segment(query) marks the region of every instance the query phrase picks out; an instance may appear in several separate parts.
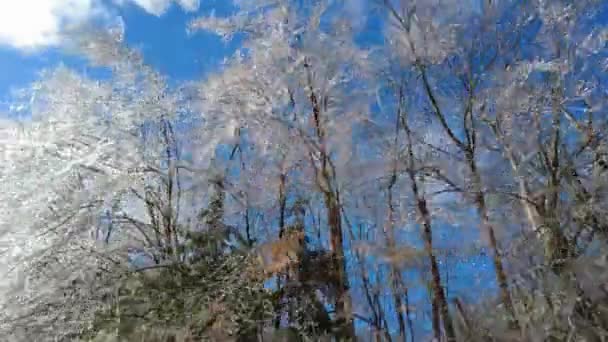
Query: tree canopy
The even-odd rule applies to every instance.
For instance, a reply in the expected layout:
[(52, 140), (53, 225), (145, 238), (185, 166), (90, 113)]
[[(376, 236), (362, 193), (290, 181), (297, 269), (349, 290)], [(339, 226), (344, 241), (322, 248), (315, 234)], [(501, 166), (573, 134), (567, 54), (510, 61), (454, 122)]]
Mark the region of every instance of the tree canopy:
[(95, 78), (63, 66), (42, 72), (38, 81), (14, 95), (11, 112), (0, 115), (0, 248), (4, 281), (0, 283), (0, 336), (9, 341), (226, 341), (333, 341), (603, 341), (608, 333), (608, 150), (607, 139), (608, 3), (600, 0), (562, 1), (368, 0), (365, 14), (353, 11), (354, 1), (234, 0), (235, 12), (227, 16), (204, 15), (191, 21), (186, 28), (193, 36), (204, 31), (239, 43), (235, 53), (218, 69), (197, 81), (175, 84), (146, 63), (140, 52), (124, 43), (121, 32), (88, 26), (71, 30), (68, 50), (109, 73), (108, 78)]

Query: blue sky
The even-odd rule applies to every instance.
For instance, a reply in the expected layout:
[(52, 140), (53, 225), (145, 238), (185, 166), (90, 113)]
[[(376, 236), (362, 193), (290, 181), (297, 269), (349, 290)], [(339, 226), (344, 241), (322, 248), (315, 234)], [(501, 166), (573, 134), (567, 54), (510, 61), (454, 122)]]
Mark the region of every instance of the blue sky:
[[(178, 0), (0, 0), (0, 111), (6, 108), (11, 89), (24, 87), (36, 79), (39, 71), (63, 63), (84, 73), (88, 73), (87, 64), (76, 56), (65, 54), (62, 50), (65, 29), (69, 26), (91, 21), (107, 25), (123, 25), (126, 43), (139, 49), (147, 62), (169, 78), (169, 82), (174, 84), (187, 80), (198, 80), (217, 68), (225, 57), (237, 47), (238, 42), (224, 43), (216, 36), (202, 31), (190, 36), (186, 31), (187, 23), (197, 16), (213, 12), (220, 17), (234, 10), (227, 0)], [(469, 301), (479, 300), (482, 296), (477, 292), (470, 289), (495, 289), (492, 266), (487, 257), (480, 256), (470, 258), (461, 262), (451, 261), (449, 268), (442, 264), (442, 269), (450, 270), (450, 276), (442, 275), (449, 282), (450, 296), (466, 296)], [(365, 0), (349, 0), (353, 5), (350, 9), (352, 18), (368, 18), (366, 28), (359, 33), (358, 42), (365, 44), (381, 43), (382, 35), (378, 34), (382, 24), (380, 19), (369, 14), (369, 8), (365, 7)], [(434, 241), (443, 247), (475, 239), (459, 232), (453, 227), (438, 225), (435, 234), (441, 236)], [(422, 298), (427, 294), (421, 286), (412, 296)], [(412, 274), (410, 280), (419, 276)]]
[[(233, 10), (228, 0), (206, 0), (199, 6), (198, 1), (188, 0), (16, 0), (0, 0), (0, 34), (0, 110), (5, 108), (11, 89), (24, 87), (36, 79), (39, 71), (63, 63), (84, 73), (90, 72), (85, 62), (76, 56), (65, 54), (62, 50), (63, 31), (68, 25), (91, 21), (114, 25), (119, 24), (124, 27), (125, 39), (128, 45), (139, 49), (147, 62), (169, 78), (169, 82), (175, 84), (181, 81), (201, 79), (207, 73), (217, 68), (224, 58), (234, 50), (238, 42), (224, 43), (216, 36), (205, 32), (189, 35), (186, 31), (187, 23), (197, 16), (213, 12), (220, 17)], [(357, 24), (366, 26), (356, 38), (362, 45), (382, 43), (380, 18), (370, 15), (364, 1), (354, 1), (349, 9), (353, 18), (357, 18)], [(468, 274), (481, 273), (480, 260), (458, 264), (453, 272)], [(471, 286), (472, 279), (463, 283), (453, 274), (448, 278), (456, 283), (450, 284), (453, 295), (461, 295), (463, 290)], [(413, 299), (420, 299), (427, 296), (421, 286), (418, 290), (411, 294)], [(483, 280), (492, 282), (491, 273), (482, 273), (491, 276)], [(419, 276), (413, 274), (411, 280)]]
[[(201, 31), (191, 35), (186, 32), (187, 23), (198, 16), (212, 13), (218, 16), (223, 16), (235, 10), (228, 0), (16, 0), (1, 0), (0, 5), (0, 88), (0, 110), (5, 109), (11, 90), (24, 87), (36, 79), (41, 70), (63, 63), (84, 73), (88, 72), (86, 63), (77, 57), (63, 53), (62, 47), (66, 39), (65, 32), (70, 26), (93, 22), (102, 26), (123, 26), (126, 43), (142, 51), (146, 62), (168, 77), (171, 83), (187, 80), (199, 79), (211, 70), (216, 69), (225, 57), (233, 52), (239, 42), (224, 43), (216, 35)], [(349, 8), (353, 18), (361, 18), (361, 24), (368, 18), (371, 30), (361, 30), (358, 42), (378, 43), (379, 21), (368, 15), (367, 1), (348, 0)]]
[[(187, 80), (199, 79), (206, 73), (218, 67), (225, 56), (234, 50), (235, 43), (224, 43), (217, 37), (205, 32), (189, 35), (186, 31), (187, 23), (198, 15), (209, 13), (212, 9), (218, 15), (226, 14), (233, 10), (229, 1), (215, 0), (208, 0), (193, 10), (198, 1), (192, 0), (127, 0), (18, 0), (25, 6), (12, 1), (0, 1), (0, 35), (0, 108), (5, 107), (12, 89), (24, 87), (36, 79), (40, 70), (63, 63), (80, 71), (87, 72), (87, 67), (84, 61), (75, 56), (66, 54), (62, 50), (63, 32), (68, 25), (93, 21), (114, 25), (119, 24), (124, 26), (126, 44), (142, 51), (146, 61), (168, 77), (171, 83)], [(51, 5), (38, 6), (47, 2)], [(7, 20), (12, 17), (19, 20)], [(47, 23), (38, 25), (37, 22)]]

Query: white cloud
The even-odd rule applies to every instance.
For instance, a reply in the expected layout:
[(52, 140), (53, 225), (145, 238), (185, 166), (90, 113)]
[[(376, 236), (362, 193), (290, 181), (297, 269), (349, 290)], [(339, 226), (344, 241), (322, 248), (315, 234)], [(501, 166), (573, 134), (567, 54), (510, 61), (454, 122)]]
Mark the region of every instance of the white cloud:
[(188, 11), (195, 11), (199, 8), (200, 4), (200, 0), (178, 0), (178, 2), (181, 6), (183, 8)]
[[(101, 0), (0, 0), (0, 44), (22, 50), (32, 50), (57, 45), (61, 42), (62, 34), (67, 27), (83, 24), (89, 21), (102, 19), (106, 21), (111, 18), (110, 12)], [(133, 3), (152, 15), (160, 16), (166, 12), (174, 2), (187, 11), (194, 11), (198, 9), (201, 0), (114, 0), (114, 5), (123, 5), (129, 3)]]
[[(198, 9), (200, 4), (200, 0), (130, 0), (142, 8), (147, 12), (156, 16), (160, 16), (166, 12), (169, 8), (174, 1), (181, 6), (184, 10), (189, 11), (194, 11)], [(122, 0), (119, 1), (123, 3), (128, 1)]]
[(77, 24), (87, 20), (92, 16), (100, 13), (101, 7), (97, 6), (94, 0), (0, 0), (0, 44), (7, 45), (20, 49), (33, 49), (44, 46), (56, 45), (60, 41), (62, 29), (68, 25)]

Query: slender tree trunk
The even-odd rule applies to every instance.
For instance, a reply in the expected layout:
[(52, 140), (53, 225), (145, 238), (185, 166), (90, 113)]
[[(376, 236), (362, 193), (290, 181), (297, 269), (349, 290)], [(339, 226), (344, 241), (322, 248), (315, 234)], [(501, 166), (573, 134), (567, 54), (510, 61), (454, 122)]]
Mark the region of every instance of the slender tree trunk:
[[(391, 268), (390, 273), (393, 297), (393, 301), (395, 306), (395, 317), (398, 323), (400, 339), (405, 342), (407, 338), (406, 326), (404, 317), (404, 306), (401, 295), (401, 291), (404, 287), (403, 280), (399, 268), (395, 265), (391, 264), (390, 267)], [(394, 170), (392, 179), (388, 189), (388, 205), (389, 211), (387, 227), (385, 232), (385, 236), (387, 240), (387, 246), (392, 250), (396, 248), (396, 243), (394, 235), (394, 207), (392, 203), (392, 189), (396, 181), (396, 170)]]
[(407, 323), (410, 335), (410, 341), (415, 341), (415, 337), (413, 323), (411, 317), (410, 305), (409, 300), (409, 295), (407, 287), (406, 289), (405, 287), (404, 292), (405, 310)]
[[(498, 121), (490, 126), (498, 140), (503, 146), (505, 153), (517, 180), (519, 197), (527, 219), (532, 229), (544, 245), (544, 256), (549, 264), (554, 265), (556, 260), (567, 258), (571, 251), (568, 241), (561, 231), (558, 213), (558, 206), (560, 181), (559, 148), (560, 140), (559, 99), (556, 98), (553, 105), (554, 115), (552, 124), (553, 128), (553, 133), (550, 145), (551, 151), (546, 151), (542, 141), (538, 139), (538, 148), (541, 155), (549, 172), (548, 180), (541, 203), (532, 198), (528, 184), (523, 176), (522, 167), (517, 161), (512, 147), (505, 138), (505, 134), (501, 129)], [(537, 118), (537, 134), (540, 134), (540, 123)], [(558, 98), (558, 93), (553, 95)]]
[(319, 145), (319, 157), (321, 164), (318, 170), (319, 175), (317, 179), (320, 189), (324, 195), (325, 205), (327, 212), (327, 219), (330, 232), (330, 249), (332, 253), (332, 268), (336, 275), (336, 292), (337, 297), (335, 305), (336, 309), (337, 323), (341, 328), (338, 334), (340, 338), (349, 340), (354, 339), (355, 335), (354, 324), (352, 318), (352, 304), (349, 291), (343, 242), (342, 219), (340, 209), (340, 205), (337, 191), (332, 187), (335, 183), (335, 175), (330, 165), (330, 157), (326, 148), (326, 134), (321, 117), (323, 112), (322, 103), (318, 97), (314, 89), (309, 61), (305, 59), (304, 63), (304, 67), (307, 71), (307, 83), (309, 94), (309, 98), (312, 110), (312, 123), (315, 128), (316, 135)]
[[(369, 279), (367, 275), (367, 271), (360, 253), (355, 248), (354, 253), (358, 263), (366, 301), (373, 316), (370, 323), (369, 321), (368, 323), (373, 331), (370, 334), (370, 339), (374, 338), (379, 341), (381, 340), (381, 333), (382, 331), (387, 342), (393, 342), (389, 332), (381, 327), (381, 317), (385, 315), (381, 312), (381, 308), (377, 308), (376, 306), (371, 292)], [(351, 241), (355, 239), (354, 234), (349, 229)], [(363, 239), (360, 228), (359, 239)]]
[(418, 214), (422, 221), (423, 225), (423, 238), (425, 247), (431, 266), (431, 284), (433, 296), (432, 304), (433, 310), (433, 328), (435, 336), (439, 339), (441, 335), (440, 322), (439, 314), (441, 314), (443, 321), (443, 327), (448, 341), (455, 341), (455, 333), (443, 287), (441, 283), (441, 277), (437, 261), (433, 249), (431, 217), (426, 200), (419, 190), (414, 167), (414, 156), (412, 146), (411, 132), (404, 117), (403, 124), (407, 135), (408, 143), (407, 151), (408, 155), (408, 168), (407, 172), (409, 176), (412, 190), (416, 203)]
[[(397, 89), (398, 103), (395, 124), (395, 133), (393, 145), (394, 152), (393, 166), (391, 178), (387, 187), (388, 195), (387, 199), (389, 212), (387, 226), (385, 230), (385, 235), (388, 247), (393, 250), (396, 246), (394, 233), (395, 223), (395, 209), (393, 203), (393, 190), (398, 178), (397, 171), (399, 160), (399, 139), (401, 128), (408, 124), (404, 121), (403, 112), (405, 98), (403, 84), (402, 82)], [(400, 269), (394, 265), (391, 265), (391, 280), (394, 304), (395, 306), (395, 314), (398, 324), (400, 337), (404, 342), (407, 340), (406, 323), (410, 332), (411, 340), (414, 340), (413, 324), (411, 323), (409, 304), (408, 291), (404, 284), (401, 274)], [(405, 299), (405, 303), (403, 303), (401, 291), (403, 291), (403, 296)]]
[(336, 312), (338, 324), (342, 326), (339, 335), (342, 338), (352, 339), (355, 335), (351, 312), (352, 304), (350, 296), (346, 271), (346, 263), (344, 251), (340, 210), (338, 202), (331, 194), (326, 194), (325, 198), (328, 211), (328, 223), (330, 230), (330, 248), (332, 255), (333, 269), (336, 275), (337, 298), (336, 303)]
[[(423, 222), (423, 237), (425, 245), (425, 249), (429, 258), (431, 265), (431, 273), (432, 281), (431, 281), (433, 296), (433, 309), (438, 311), (443, 319), (443, 327), (448, 341), (455, 341), (455, 334), (447, 302), (441, 282), (441, 277), (437, 261), (433, 251), (432, 232), (430, 217), (426, 201), (426, 200), (417, 196), (417, 206), (419, 214), (422, 218)], [(439, 318), (435, 312), (433, 319), (435, 334), (440, 336), (439, 327)], [(415, 194), (419, 191), (416, 189)], [(412, 187), (417, 188), (417, 186)]]
[(516, 316), (509, 289), (507, 277), (502, 257), (495, 234), (495, 230), (490, 221), (484, 194), (482, 190), (482, 181), (475, 161), (474, 152), (468, 152), (466, 157), (472, 177), (474, 201), (481, 220), (482, 229), (486, 231), (491, 249), (493, 253), (492, 257), (495, 270), (496, 279), (499, 286), (502, 301), (514, 322), (516, 322)]
[[(278, 196), (279, 206), (279, 239), (281, 239), (285, 232), (285, 222), (286, 200), (285, 191), (286, 181), (286, 177), (284, 173), (281, 173), (279, 177), (279, 192)], [(275, 329), (279, 329), (281, 320), (282, 310), (282, 298), (280, 298), (275, 306), (275, 315), (276, 315), (274, 323)], [(283, 274), (277, 274), (276, 281), (277, 291), (281, 289), (282, 279), (285, 285), (289, 282), (288, 273)]]
[(279, 239), (283, 236), (285, 228), (285, 219), (287, 199), (286, 196), (286, 177), (285, 173), (281, 173), (279, 177), (279, 195), (278, 193), (279, 201)]
[(551, 150), (547, 153), (548, 157), (547, 165), (550, 172), (548, 181), (547, 194), (545, 213), (546, 236), (544, 236), (546, 261), (555, 270), (559, 273), (565, 263), (571, 254), (569, 243), (561, 230), (559, 210), (559, 194), (561, 186), (560, 154), (561, 142), (561, 100), (563, 96), (559, 85), (552, 89), (552, 108), (553, 112), (552, 127), (553, 133), (551, 139)]
[(466, 161), (473, 177), (473, 192), (474, 198), (481, 221), (482, 228), (487, 232), (490, 240), (490, 246), (493, 252), (493, 260), (496, 271), (496, 275), (497, 281), (501, 290), (501, 296), (505, 306), (515, 320), (514, 310), (510, 296), (506, 274), (504, 270), (502, 258), (497, 243), (494, 229), (490, 223), (484, 194), (482, 190), (482, 181), (476, 163), (475, 158), (476, 138), (477, 132), (474, 124), (473, 115), (473, 84), (470, 83), (469, 96), (469, 100), (464, 115), (466, 141), (462, 141), (456, 136), (449, 126), (445, 117), (434, 94), (427, 76), (426, 70), (423, 65), (418, 64), (418, 68), (422, 76), (423, 86), (434, 110), (434, 114), (438, 119), (444, 131), (452, 141), (465, 155)]
[(404, 304), (401, 297), (400, 290), (402, 286), (402, 280), (400, 275), (394, 266), (392, 267), (391, 272), (392, 287), (394, 304), (395, 306), (395, 313), (396, 319), (398, 323), (399, 329), (399, 337), (403, 342), (407, 341), (407, 334), (405, 321), (404, 316)]

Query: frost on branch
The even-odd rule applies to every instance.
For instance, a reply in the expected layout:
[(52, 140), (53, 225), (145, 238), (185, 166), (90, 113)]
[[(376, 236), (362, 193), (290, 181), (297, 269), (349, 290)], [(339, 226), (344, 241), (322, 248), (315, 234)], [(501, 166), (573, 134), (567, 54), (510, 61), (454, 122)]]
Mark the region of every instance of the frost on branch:
[[(141, 250), (147, 247), (137, 230), (120, 228), (118, 222), (111, 233), (102, 218), (124, 193), (144, 187), (145, 178), (142, 170), (159, 160), (147, 158), (140, 139), (141, 125), (164, 117), (169, 118), (177, 112), (172, 107), (173, 97), (166, 92), (161, 80), (144, 68), (137, 70), (129, 70), (144, 77), (142, 82), (132, 78), (112, 83), (89, 80), (64, 67), (48, 71), (27, 91), (21, 92), (20, 119), (3, 119), (0, 136), (2, 140), (0, 181), (5, 185), (0, 206), (3, 255), (3, 273), (7, 274), (7, 287), (13, 290), (14, 296), (2, 298), (8, 322), (14, 319), (22, 320), (34, 313), (40, 318), (26, 322), (33, 329), (55, 327), (68, 337), (79, 325), (85, 324), (101, 303), (100, 298), (104, 285), (127, 268), (131, 250)], [(71, 314), (58, 308), (44, 312), (55, 305), (72, 309)], [(62, 291), (77, 291), (83, 291), (62, 296)], [(72, 286), (65, 281), (81, 284)], [(58, 318), (53, 314), (69, 316)], [(104, 245), (104, 240), (113, 244)]]

